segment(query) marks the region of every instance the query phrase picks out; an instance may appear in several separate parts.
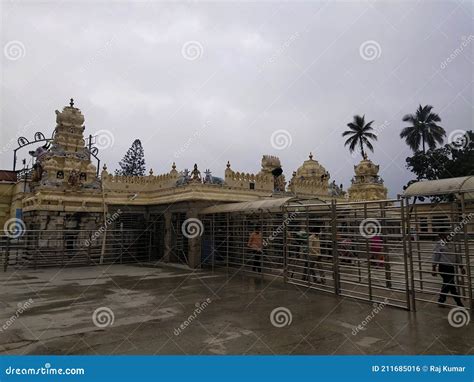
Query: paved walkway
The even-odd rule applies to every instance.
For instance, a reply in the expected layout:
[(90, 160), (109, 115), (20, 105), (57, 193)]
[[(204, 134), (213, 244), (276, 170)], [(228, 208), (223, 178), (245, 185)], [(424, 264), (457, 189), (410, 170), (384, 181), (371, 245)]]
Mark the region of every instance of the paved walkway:
[[(474, 354), (474, 332), (471, 325), (455, 329), (447, 321), (448, 310), (429, 305), (424, 310), (414, 313), (387, 306), (375, 309), (373, 305), (285, 284), (280, 280), (265, 280), (241, 275), (229, 276), (223, 272), (192, 271), (182, 269), (143, 267), (128, 265), (115, 265), (99, 267), (10, 271), (0, 274), (0, 353), (5, 354)], [(354, 329), (359, 325), (361, 329), (356, 334)]]

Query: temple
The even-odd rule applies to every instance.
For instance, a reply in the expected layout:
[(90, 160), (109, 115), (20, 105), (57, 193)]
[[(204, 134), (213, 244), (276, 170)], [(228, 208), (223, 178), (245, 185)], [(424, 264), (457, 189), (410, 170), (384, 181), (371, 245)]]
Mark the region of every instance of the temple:
[[(355, 168), (355, 175), (348, 193), (331, 178), (329, 172), (311, 155), (295, 172), (287, 185), (280, 160), (277, 156), (263, 155), (261, 162), (261, 170), (255, 174), (233, 170), (229, 161), (224, 171), (224, 179), (216, 177), (207, 168), (202, 175), (198, 165), (194, 163), (192, 172), (186, 169), (179, 171), (173, 162), (168, 173), (155, 175), (151, 169), (147, 176), (122, 176), (109, 173), (106, 165), (102, 167), (100, 174), (93, 160), (97, 151), (84, 137), (84, 116), (71, 100), (71, 104), (56, 112), (56, 125), (52, 138), (30, 152), (35, 161), (33, 168), (22, 176), (0, 182), (2, 197), (0, 208), (1, 224), (13, 218), (20, 218), (28, 230), (42, 230), (41, 238), (36, 239), (44, 257), (53, 256), (64, 230), (69, 230), (66, 244), (75, 249), (77, 242), (89, 241), (88, 256), (105, 244), (100, 240), (90, 240), (90, 232), (104, 225), (119, 229), (135, 228), (152, 220), (163, 232), (159, 238), (149, 238), (157, 241), (161, 252), (160, 258), (172, 257), (172, 247), (178, 245), (172, 235), (186, 219), (197, 219), (201, 210), (218, 204), (255, 201), (273, 198), (316, 198), (323, 201), (340, 200), (381, 200), (387, 198), (387, 191), (378, 175), (379, 167), (365, 157)], [(195, 248), (192, 243), (184, 243), (189, 246), (188, 266), (197, 267), (199, 263), (199, 248)], [(120, 210), (120, 218), (110, 222), (110, 217), (115, 215)], [(105, 256), (102, 248), (101, 262)]]

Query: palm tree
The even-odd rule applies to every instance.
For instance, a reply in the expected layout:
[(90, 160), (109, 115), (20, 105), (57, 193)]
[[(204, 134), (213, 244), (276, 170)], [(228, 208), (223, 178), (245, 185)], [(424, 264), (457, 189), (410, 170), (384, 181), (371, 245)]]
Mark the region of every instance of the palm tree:
[(349, 130), (344, 131), (342, 134), (343, 137), (348, 136), (350, 137), (345, 141), (345, 146), (349, 145), (349, 150), (351, 153), (355, 150), (356, 146), (359, 146), (362, 157), (366, 159), (366, 154), (364, 150), (364, 145), (373, 152), (374, 150), (370, 140), (377, 140), (376, 134), (372, 133), (373, 129), (371, 125), (375, 121), (371, 121), (366, 124), (365, 121), (365, 115), (362, 116), (356, 115), (353, 118), (353, 122), (347, 124)]
[(426, 153), (426, 143), (430, 149), (434, 149), (437, 143), (442, 145), (443, 139), (446, 135), (445, 129), (436, 124), (442, 120), (439, 115), (431, 112), (433, 106), (429, 105), (422, 106), (420, 104), (415, 114), (408, 114), (403, 117), (403, 122), (410, 122), (411, 126), (406, 127), (400, 132), (400, 137), (405, 139), (406, 143), (414, 152), (418, 151), (421, 143), (423, 153)]

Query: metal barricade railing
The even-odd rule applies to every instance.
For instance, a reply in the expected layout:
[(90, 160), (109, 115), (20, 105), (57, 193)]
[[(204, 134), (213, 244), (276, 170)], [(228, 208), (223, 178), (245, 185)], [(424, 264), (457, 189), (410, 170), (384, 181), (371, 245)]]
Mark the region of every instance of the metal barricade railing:
[[(438, 209), (430, 210), (431, 203), (412, 208), (406, 199), (357, 202), (325, 202), (318, 200), (310, 200), (290, 202), (282, 209), (272, 211), (216, 213), (202, 216), (205, 227), (203, 242), (204, 253), (210, 254), (207, 264), (213, 267), (224, 267), (229, 271), (282, 277), (285, 282), (346, 297), (391, 305), (410, 310), (417, 310), (426, 303), (437, 303), (443, 283), (440, 271), (432, 272), (434, 247), (439, 240), (437, 231), (444, 230), (456, 232), (450, 245), (450, 253), (459, 256), (459, 265), (463, 265), (464, 271), (455, 272), (453, 282), (443, 284), (455, 286), (465, 306), (472, 307), (472, 261), (468, 261), (466, 253), (472, 253), (473, 239), (472, 229), (474, 220), (467, 224), (461, 224), (472, 209), (472, 204), (466, 207), (464, 213), (458, 203), (448, 203), (448, 213), (444, 218)], [(251, 237), (257, 231), (262, 241), (262, 252), (252, 250)], [(453, 305), (454, 301), (450, 295), (446, 305)]]
[(80, 266), (104, 264), (141, 263), (150, 261), (149, 245), (151, 230), (125, 230), (107, 230), (107, 232), (98, 230), (26, 230), (17, 238), (5, 236), (0, 236), (0, 253), (4, 270), (10, 267), (21, 267), (36, 268), (58, 266), (64, 267), (69, 266)]
[[(436, 303), (442, 306), (450, 307), (462, 304), (472, 308), (473, 262), (469, 255), (474, 247), (473, 233), (474, 209), (472, 202), (468, 203), (457, 201), (448, 203), (418, 204), (407, 205), (405, 209), (405, 219), (407, 223), (407, 239), (409, 250), (411, 254), (411, 269), (410, 273), (411, 285), (412, 304), (418, 308), (430, 303)], [(436, 257), (435, 252), (441, 253)]]
[[(462, 200), (448, 203), (410, 204), (407, 199), (366, 202), (325, 202), (318, 200), (295, 200), (273, 210), (222, 212), (199, 216), (204, 227), (201, 239), (201, 266), (213, 268), (223, 268), (230, 272), (280, 278), (287, 283), (355, 299), (388, 304), (410, 310), (420, 309), (431, 303), (452, 306), (460, 302), (452, 296), (460, 297), (462, 303), (472, 309), (474, 226), (474, 203)], [(0, 255), (5, 270), (9, 267), (77, 266), (102, 264), (143, 263), (157, 260), (164, 254), (165, 240), (165, 223), (162, 215), (157, 215), (137, 224), (133, 216), (117, 220), (105, 230), (27, 230), (18, 238), (0, 236)], [(181, 230), (187, 215), (178, 212), (171, 217), (170, 261), (187, 263), (189, 241)], [(450, 237), (442, 252), (452, 259), (452, 267), (439, 266), (443, 261), (433, 255), (440, 246), (440, 231)], [(443, 299), (443, 292), (449, 292), (447, 299)]]

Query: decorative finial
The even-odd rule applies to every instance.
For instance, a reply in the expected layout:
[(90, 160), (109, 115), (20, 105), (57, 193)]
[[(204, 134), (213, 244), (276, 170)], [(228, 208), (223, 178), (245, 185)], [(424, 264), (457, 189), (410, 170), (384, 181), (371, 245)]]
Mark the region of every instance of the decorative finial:
[(175, 162), (173, 162), (172, 167), (173, 171), (174, 170), (176, 169), (176, 165)]
[(70, 107), (74, 107), (74, 101), (72, 97), (70, 100)]
[(310, 152), (309, 157), (310, 161), (311, 160), (313, 159), (313, 155), (312, 152)]
[(103, 167), (103, 171), (106, 171), (107, 169), (107, 167), (105, 163), (104, 163)]
[(228, 161), (226, 167), (229, 168), (231, 167), (230, 161)]
[(149, 174), (151, 177), (153, 175), (153, 171), (150, 167)]

